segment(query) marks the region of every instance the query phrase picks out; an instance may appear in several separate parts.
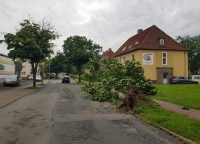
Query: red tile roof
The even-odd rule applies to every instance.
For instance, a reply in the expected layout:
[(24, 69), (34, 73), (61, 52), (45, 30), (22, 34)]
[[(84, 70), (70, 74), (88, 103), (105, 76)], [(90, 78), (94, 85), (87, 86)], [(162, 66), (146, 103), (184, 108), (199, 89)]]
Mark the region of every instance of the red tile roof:
[[(185, 51), (189, 50), (189, 49), (181, 45), (172, 38), (165, 33), (156, 26), (154, 25), (148, 28), (143, 31), (142, 32), (140, 28), (140, 33), (135, 35), (131, 37), (115, 52), (115, 56), (121, 55), (132, 51), (141, 49), (150, 50), (162, 50), (160, 49), (169, 50)], [(164, 39), (164, 43), (162, 46), (159, 41), (160, 38)]]
[(107, 51), (106, 49), (106, 52), (102, 52), (104, 53), (100, 56), (103, 58), (107, 57), (111, 57), (114, 56), (114, 53), (110, 47)]

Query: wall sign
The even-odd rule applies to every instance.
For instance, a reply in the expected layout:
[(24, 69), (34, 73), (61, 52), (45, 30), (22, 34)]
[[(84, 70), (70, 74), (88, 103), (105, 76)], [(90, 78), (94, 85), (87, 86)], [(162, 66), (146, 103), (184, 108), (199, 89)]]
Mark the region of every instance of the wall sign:
[(153, 65), (153, 53), (143, 53), (142, 56), (143, 61), (143, 65)]

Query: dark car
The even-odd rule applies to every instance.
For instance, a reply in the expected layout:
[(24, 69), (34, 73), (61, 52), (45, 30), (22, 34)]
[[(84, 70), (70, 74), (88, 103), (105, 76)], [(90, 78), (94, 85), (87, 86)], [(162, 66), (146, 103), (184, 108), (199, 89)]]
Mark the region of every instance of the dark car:
[(174, 76), (176, 77), (172, 77), (169, 81), (170, 84), (198, 84), (198, 82), (196, 81), (194, 81), (184, 76)]
[(62, 80), (62, 83), (70, 83), (70, 77), (68, 76), (64, 76)]
[(20, 80), (19, 76), (15, 75), (8, 75), (3, 82), (3, 86), (6, 86), (11, 85), (16, 86), (20, 85), (21, 79)]

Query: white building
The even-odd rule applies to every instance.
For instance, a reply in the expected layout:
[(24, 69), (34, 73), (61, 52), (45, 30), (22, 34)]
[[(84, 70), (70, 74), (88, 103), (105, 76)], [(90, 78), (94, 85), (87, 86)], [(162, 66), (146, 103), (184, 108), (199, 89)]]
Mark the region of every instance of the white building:
[(6, 55), (0, 53), (0, 84), (6, 76), (9, 75), (15, 74), (15, 65), (11, 58), (10, 58)]

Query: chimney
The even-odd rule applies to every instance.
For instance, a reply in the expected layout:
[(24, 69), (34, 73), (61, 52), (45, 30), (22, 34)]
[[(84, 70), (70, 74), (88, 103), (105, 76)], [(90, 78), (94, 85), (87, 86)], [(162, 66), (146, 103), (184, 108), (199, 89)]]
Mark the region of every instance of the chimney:
[(144, 29), (138, 29), (137, 34), (140, 34), (143, 30)]

